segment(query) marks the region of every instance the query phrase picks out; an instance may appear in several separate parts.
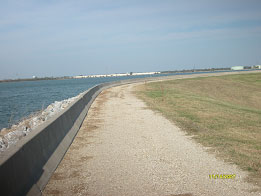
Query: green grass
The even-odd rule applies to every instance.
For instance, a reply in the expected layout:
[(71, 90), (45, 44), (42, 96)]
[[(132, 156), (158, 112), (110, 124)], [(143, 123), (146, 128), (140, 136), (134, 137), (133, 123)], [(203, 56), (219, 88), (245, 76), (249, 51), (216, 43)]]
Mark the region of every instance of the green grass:
[(212, 149), (219, 152), (217, 155), (228, 161), (235, 163), (243, 169), (251, 173), (251, 179), (261, 185), (261, 73), (245, 74), (231, 75), (216, 77), (199, 78), (175, 80), (160, 82), (148, 83), (138, 87), (136, 92), (138, 96), (146, 102), (151, 109), (157, 110), (180, 127), (190, 135), (193, 135), (197, 141), (205, 146), (212, 147)]

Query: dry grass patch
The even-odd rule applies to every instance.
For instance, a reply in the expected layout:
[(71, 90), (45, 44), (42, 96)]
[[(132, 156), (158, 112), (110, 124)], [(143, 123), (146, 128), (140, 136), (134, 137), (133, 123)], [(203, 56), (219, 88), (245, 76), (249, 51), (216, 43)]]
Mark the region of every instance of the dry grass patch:
[(228, 161), (237, 164), (243, 169), (251, 172), (250, 181), (257, 183), (261, 186), (261, 73), (243, 74), (203, 78), (185, 79), (151, 83), (147, 83), (137, 87), (136, 94), (147, 103), (150, 108), (159, 111), (166, 117), (174, 122), (190, 135), (193, 135), (196, 140), (205, 146), (210, 147), (217, 152), (219, 156)]

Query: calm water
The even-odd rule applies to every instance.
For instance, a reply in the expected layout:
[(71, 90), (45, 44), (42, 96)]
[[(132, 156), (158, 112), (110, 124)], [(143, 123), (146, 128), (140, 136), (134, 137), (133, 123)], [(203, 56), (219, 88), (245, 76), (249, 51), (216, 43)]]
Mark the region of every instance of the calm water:
[(45, 108), (52, 103), (56, 101), (59, 101), (73, 97), (86, 90), (96, 85), (101, 83), (120, 80), (133, 78), (156, 77), (156, 76), (173, 75), (196, 74), (201, 72), (194, 73), (190, 73), (168, 74), (162, 74), (150, 76), (134, 76), (118, 77), (96, 78), (75, 79), (61, 80), (52, 80), (32, 81), (16, 82), (0, 83), (0, 130), (3, 128), (8, 126), (17, 122), (22, 118), (29, 115), (34, 112)]
[(17, 122), (22, 118), (29, 115), (34, 112), (45, 108), (52, 103), (56, 101), (60, 101), (72, 97), (76, 96), (80, 93), (96, 85), (101, 83), (119, 80), (125, 79), (136, 78), (140, 78), (145, 76), (127, 76), (125, 77), (118, 77), (96, 78), (73, 79), (61, 80), (50, 80), (32, 81), (16, 82), (0, 83), (0, 130), (8, 126)]

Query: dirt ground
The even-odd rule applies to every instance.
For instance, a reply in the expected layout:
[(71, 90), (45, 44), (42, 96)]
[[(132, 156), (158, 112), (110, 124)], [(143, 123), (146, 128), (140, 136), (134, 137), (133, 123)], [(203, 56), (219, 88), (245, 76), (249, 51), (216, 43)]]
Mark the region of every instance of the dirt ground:
[[(245, 182), (246, 173), (238, 169), (235, 165), (229, 164), (215, 158), (213, 154), (208, 153), (206, 149), (195, 142), (176, 126), (161, 115), (148, 109), (143, 101), (139, 100), (132, 92), (135, 85), (126, 85), (112, 88), (101, 93), (92, 105), (85, 120), (74, 141), (67, 152), (64, 158), (47, 185), (43, 193), (45, 195), (109, 195), (113, 196), (134, 195), (180, 196), (209, 195), (261, 195), (261, 192), (254, 192), (258, 188), (253, 185)], [(236, 174), (235, 179), (213, 179), (209, 177), (213, 174)]]

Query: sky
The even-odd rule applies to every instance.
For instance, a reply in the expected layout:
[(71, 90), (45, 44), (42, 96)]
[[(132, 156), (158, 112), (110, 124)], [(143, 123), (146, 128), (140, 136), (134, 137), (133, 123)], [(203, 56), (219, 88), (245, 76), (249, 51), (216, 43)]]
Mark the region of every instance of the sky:
[(94, 0), (11, 0), (0, 0), (0, 79), (30, 78), (34, 76), (41, 77), (49, 77), (116, 73), (179, 70), (198, 68), (212, 68), (238, 66), (249, 66), (261, 63), (261, 0)]

